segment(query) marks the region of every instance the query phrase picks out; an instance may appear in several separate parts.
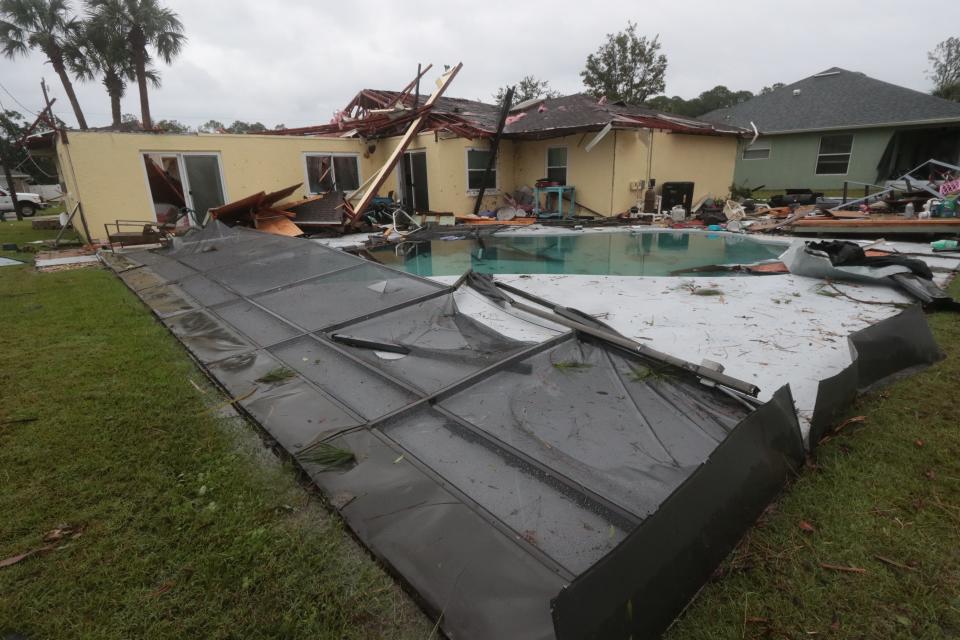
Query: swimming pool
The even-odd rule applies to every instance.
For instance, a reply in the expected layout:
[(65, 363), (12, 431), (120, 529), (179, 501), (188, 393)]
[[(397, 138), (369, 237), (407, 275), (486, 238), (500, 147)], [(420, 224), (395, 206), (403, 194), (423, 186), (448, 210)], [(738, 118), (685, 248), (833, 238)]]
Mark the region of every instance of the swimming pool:
[[(370, 250), (377, 260), (389, 266), (422, 276), (456, 276), (470, 269), (483, 274), (560, 274), (638, 276), (665, 276), (674, 271), (709, 265), (752, 263), (776, 258), (786, 249), (786, 245), (740, 235), (682, 231), (592, 232), (565, 234), (533, 235), (507, 234), (468, 238), (461, 235), (438, 239), (410, 242)], [(717, 272), (708, 275), (724, 275), (728, 272)]]

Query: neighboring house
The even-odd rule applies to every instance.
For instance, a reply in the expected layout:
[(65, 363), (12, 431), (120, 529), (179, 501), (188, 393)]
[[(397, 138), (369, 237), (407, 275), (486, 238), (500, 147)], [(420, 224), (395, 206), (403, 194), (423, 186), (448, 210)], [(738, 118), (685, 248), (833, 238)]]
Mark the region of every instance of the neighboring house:
[[(118, 220), (161, 220), (185, 204), (199, 212), (260, 191), (270, 191), (301, 182), (297, 197), (333, 190), (351, 191), (362, 186), (386, 161), (415, 112), (413, 96), (387, 91), (362, 90), (332, 124), (261, 134), (168, 134), (101, 131), (70, 131), (66, 137), (47, 133), (28, 140), (33, 152), (55, 155), (66, 190), (67, 210), (80, 200), (92, 238), (105, 238), (104, 224)], [(616, 103), (603, 104), (583, 94), (519, 104), (512, 110), (481, 208), (488, 210), (504, 205), (503, 195), (547, 177), (575, 187), (580, 212), (606, 216), (622, 213), (642, 199), (641, 180), (694, 182), (694, 197), (725, 195), (732, 181), (738, 140), (743, 130)], [(489, 157), (490, 141), (496, 130), (500, 107), (479, 102), (442, 97), (429, 113), (427, 127), (415, 138), (380, 192), (384, 195), (391, 191), (413, 211), (471, 214)], [(365, 139), (355, 131), (357, 113), (390, 123)]]
[(835, 67), (737, 105), (708, 113), (700, 118), (720, 124), (759, 130), (760, 135), (752, 145), (749, 139), (741, 142), (735, 173), (736, 183), (755, 187), (765, 185), (765, 189), (808, 188), (819, 190), (841, 189), (845, 181), (878, 184), (898, 177), (930, 158), (953, 164), (960, 162), (960, 104), (868, 77), (864, 74)]
[[(11, 175), (16, 192), (29, 192), (29, 184), (32, 180), (32, 177), (28, 174), (12, 171)], [(7, 188), (6, 178), (1, 169), (0, 172), (0, 187)]]

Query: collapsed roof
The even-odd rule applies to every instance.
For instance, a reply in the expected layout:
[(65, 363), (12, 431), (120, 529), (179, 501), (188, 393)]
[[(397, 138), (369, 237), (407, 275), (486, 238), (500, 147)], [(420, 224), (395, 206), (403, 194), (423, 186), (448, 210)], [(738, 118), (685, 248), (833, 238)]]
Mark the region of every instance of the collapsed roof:
[[(460, 98), (440, 97), (431, 109), (425, 105), (428, 96), (403, 91), (365, 89), (360, 91), (329, 124), (270, 132), (279, 135), (337, 135), (347, 137), (379, 138), (399, 135), (412, 120), (425, 114), (427, 122), (423, 130), (446, 131), (470, 139), (493, 137), (497, 129), (500, 106)], [(744, 136), (747, 129), (727, 124), (718, 124), (619, 102), (607, 102), (581, 93), (561, 97), (532, 100), (516, 105), (507, 119), (502, 136), (508, 139), (539, 139), (557, 137), (581, 132), (598, 131), (608, 126), (618, 129), (654, 129), (694, 135)]]
[(862, 73), (834, 67), (734, 106), (712, 111), (700, 117), (705, 120), (723, 125), (750, 128), (752, 121), (762, 133), (768, 134), (891, 125), (949, 122), (960, 122), (960, 104), (869, 77)]

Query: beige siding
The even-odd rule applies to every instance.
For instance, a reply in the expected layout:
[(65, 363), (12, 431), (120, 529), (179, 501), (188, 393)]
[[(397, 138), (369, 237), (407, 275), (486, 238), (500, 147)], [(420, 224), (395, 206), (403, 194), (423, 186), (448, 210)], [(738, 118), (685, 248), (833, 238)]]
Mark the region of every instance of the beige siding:
[[(104, 224), (118, 219), (151, 221), (155, 218), (141, 154), (147, 152), (207, 152), (220, 154), (227, 202), (261, 191), (270, 191), (306, 181), (304, 154), (310, 152), (355, 153), (359, 156), (361, 182), (380, 166), (373, 155), (366, 157), (366, 146), (361, 141), (349, 139), (238, 135), (169, 135), (93, 132), (70, 132), (68, 146), (58, 144), (58, 157), (69, 194), (68, 203), (71, 208), (78, 195), (81, 201), (93, 238), (104, 237)], [(301, 185), (294, 197), (304, 196), (305, 187)]]
[(733, 179), (737, 142), (735, 138), (727, 137), (683, 135), (657, 131), (652, 133), (653, 144), (652, 165), (648, 171), (651, 134), (649, 130), (614, 130), (607, 135), (587, 153), (585, 148), (596, 135), (594, 132), (541, 141), (520, 142), (514, 143), (515, 186), (530, 185), (546, 175), (546, 154), (549, 147), (566, 146), (568, 159), (567, 182), (575, 187), (578, 202), (604, 215), (616, 215), (636, 204), (639, 194), (631, 189), (631, 184), (652, 177), (660, 184), (669, 181), (694, 181), (696, 199), (708, 194), (720, 197), (725, 196)]
[[(378, 170), (398, 143), (399, 137), (368, 143), (355, 139), (237, 135), (165, 135), (99, 132), (70, 132), (68, 145), (58, 144), (57, 153), (70, 209), (80, 197), (93, 238), (103, 238), (105, 223), (118, 219), (153, 221), (154, 215), (141, 154), (148, 152), (204, 152), (220, 154), (226, 201), (305, 182), (304, 154), (314, 152), (353, 153), (359, 156), (361, 183)], [(667, 181), (695, 181), (695, 197), (725, 195), (733, 178), (737, 144), (734, 138), (619, 130), (611, 132), (588, 153), (584, 147), (597, 135), (591, 132), (542, 141), (502, 141), (498, 167), (498, 190), (485, 196), (482, 209), (493, 209), (503, 203), (501, 195), (524, 185), (531, 186), (546, 174), (547, 147), (566, 146), (568, 161), (568, 184), (575, 185), (578, 202), (603, 215), (616, 215), (636, 203), (638, 195), (630, 185), (652, 176), (661, 184)], [(426, 152), (430, 209), (437, 212), (470, 213), (476, 196), (467, 189), (466, 152), (469, 148), (488, 148), (489, 141), (442, 136), (431, 132), (417, 136), (409, 148)], [(399, 191), (398, 171), (393, 170), (380, 192)], [(648, 167), (651, 137), (653, 142), (652, 167)], [(306, 193), (302, 185), (294, 197)]]

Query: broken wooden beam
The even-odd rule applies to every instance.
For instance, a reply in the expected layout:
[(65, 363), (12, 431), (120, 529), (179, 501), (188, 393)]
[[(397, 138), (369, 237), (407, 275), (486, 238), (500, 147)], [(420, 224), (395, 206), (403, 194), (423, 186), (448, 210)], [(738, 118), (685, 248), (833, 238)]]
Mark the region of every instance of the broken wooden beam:
[[(388, 177), (406, 149), (425, 123), (425, 115), (419, 115), (409, 126), (401, 139), (375, 177), (370, 186), (360, 200), (356, 207), (350, 208), (347, 226), (353, 226), (360, 218)], [(462, 63), (458, 63), (441, 77), (437, 88), (423, 106), (429, 110), (443, 94), (462, 67)]]

